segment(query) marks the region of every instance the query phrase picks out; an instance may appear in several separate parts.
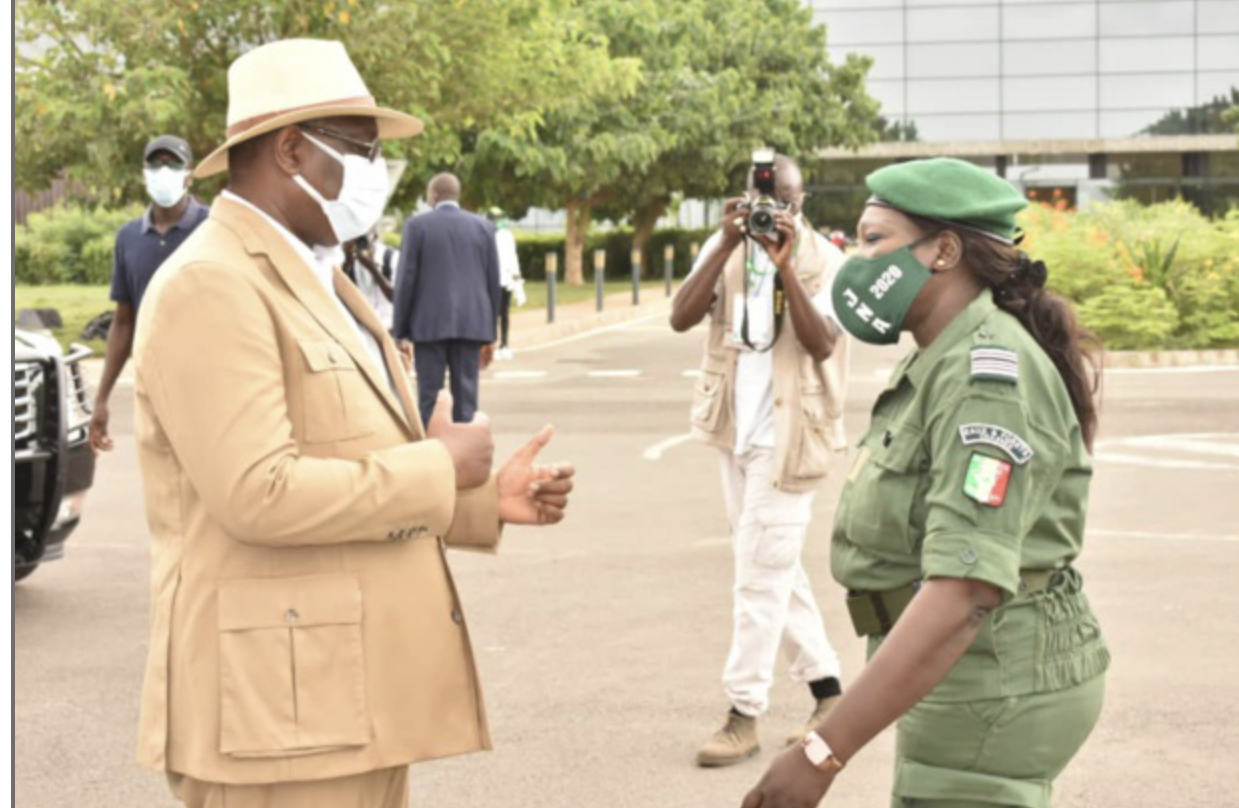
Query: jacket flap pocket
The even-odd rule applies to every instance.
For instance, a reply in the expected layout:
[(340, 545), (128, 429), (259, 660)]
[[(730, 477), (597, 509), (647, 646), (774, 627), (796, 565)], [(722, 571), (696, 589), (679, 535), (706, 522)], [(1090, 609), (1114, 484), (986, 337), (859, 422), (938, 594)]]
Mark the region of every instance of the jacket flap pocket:
[(334, 341), (298, 341), (299, 346), (306, 360), (307, 365), (312, 372), (355, 369), (355, 365), (345, 349)]
[(293, 578), (245, 579), (220, 582), (218, 593), (219, 631), (237, 631), (266, 628), (298, 628), (314, 626), (360, 624), (362, 616), (362, 599), (359, 579), (349, 575), (325, 575)]
[(723, 381), (723, 376), (722, 372), (710, 370), (702, 370), (696, 385), (696, 389), (699, 394), (708, 396), (713, 395), (717, 392)]
[[(891, 427), (873, 447), (873, 459), (876, 464), (893, 472), (904, 473), (910, 470), (921, 458), (920, 448), (923, 436), (921, 432), (905, 427)], [(885, 436), (889, 434), (889, 441)]]

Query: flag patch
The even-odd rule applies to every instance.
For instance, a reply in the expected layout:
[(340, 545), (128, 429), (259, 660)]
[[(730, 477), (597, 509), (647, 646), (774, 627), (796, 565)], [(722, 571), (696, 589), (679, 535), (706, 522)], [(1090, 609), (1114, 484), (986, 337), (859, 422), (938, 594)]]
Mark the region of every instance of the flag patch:
[(971, 378), (976, 379), (982, 379), (1007, 382), (1013, 384), (1018, 383), (1019, 371), (1018, 354), (1012, 350), (991, 346), (976, 346), (971, 351)]
[(1008, 462), (974, 452), (970, 457), (963, 488), (965, 494), (979, 503), (993, 507), (999, 507), (1004, 503), (1013, 467)]

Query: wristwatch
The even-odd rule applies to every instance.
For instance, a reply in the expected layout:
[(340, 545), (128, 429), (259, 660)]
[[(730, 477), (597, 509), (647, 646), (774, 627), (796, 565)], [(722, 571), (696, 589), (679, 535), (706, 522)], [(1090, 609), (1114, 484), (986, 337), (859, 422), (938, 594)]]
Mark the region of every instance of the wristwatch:
[(806, 756), (813, 766), (819, 770), (833, 776), (843, 769), (845, 764), (836, 757), (827, 743), (816, 731), (810, 731), (804, 738), (801, 743), (802, 748)]

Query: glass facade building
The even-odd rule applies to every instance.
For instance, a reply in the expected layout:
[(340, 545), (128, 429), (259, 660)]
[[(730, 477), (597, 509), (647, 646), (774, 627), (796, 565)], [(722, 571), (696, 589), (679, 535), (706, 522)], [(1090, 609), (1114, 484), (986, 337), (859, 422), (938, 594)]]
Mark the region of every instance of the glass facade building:
[(826, 26), (830, 57), (838, 62), (851, 52), (872, 57), (868, 92), (879, 100), (893, 140), (851, 157), (867, 164), (938, 153), (970, 158), (1031, 189), (1042, 185), (1083, 204), (1113, 194), (1115, 183), (1152, 199), (1197, 193), (1202, 207), (1211, 207), (1210, 196), (1239, 196), (1239, 164), (1234, 129), (1221, 122), (1220, 112), (1239, 101), (1239, 0), (807, 0), (816, 22)]

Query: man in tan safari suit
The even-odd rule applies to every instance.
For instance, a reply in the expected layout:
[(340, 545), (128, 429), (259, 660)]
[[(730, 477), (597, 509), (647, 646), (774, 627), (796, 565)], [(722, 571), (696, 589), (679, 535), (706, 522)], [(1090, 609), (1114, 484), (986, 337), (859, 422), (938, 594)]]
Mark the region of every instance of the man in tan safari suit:
[(189, 807), (397, 808), (407, 805), (407, 766), (412, 762), (490, 748), (489, 734), (465, 621), (445, 558), (445, 546), (495, 551), (503, 522), (531, 524), (559, 522), (572, 485), (572, 467), (532, 465), (551, 433), (546, 428), (492, 476), (492, 439), (484, 417), (457, 425), (441, 406), (424, 434), (411, 387), (391, 339), (339, 267), (340, 245), (374, 225), (388, 193), (380, 139), (417, 135), (422, 124), (410, 116), (377, 107), (340, 43), (293, 39), (262, 46), (239, 58), (229, 71), (228, 138), (197, 170), (199, 177), (230, 169), (229, 187), (214, 203), (209, 218), (167, 262), (149, 292), (137, 325), (137, 438), (153, 545), (151, 638), (142, 700), (138, 758), (144, 765), (167, 772), (173, 792)]
[(821, 722), (841, 694), (839, 659), (827, 637), (801, 557), (816, 488), (828, 472), (835, 452), (845, 449), (842, 424), (848, 346), (831, 312), (830, 284), (843, 256), (811, 227), (800, 212), (804, 195), (800, 169), (782, 155), (774, 159), (777, 238), (747, 234), (742, 198), (727, 202), (722, 229), (705, 244), (695, 267), (674, 300), (671, 325), (684, 332), (709, 317), (709, 330), (692, 409), (692, 436), (718, 449), (735, 557), (732, 642), (722, 678), (731, 705), (724, 725), (698, 750), (698, 764), (713, 767), (735, 764), (758, 752), (756, 721), (766, 710), (780, 648), (788, 659), (792, 679), (808, 685), (815, 704), (808, 722), (787, 735), (791, 743)]

